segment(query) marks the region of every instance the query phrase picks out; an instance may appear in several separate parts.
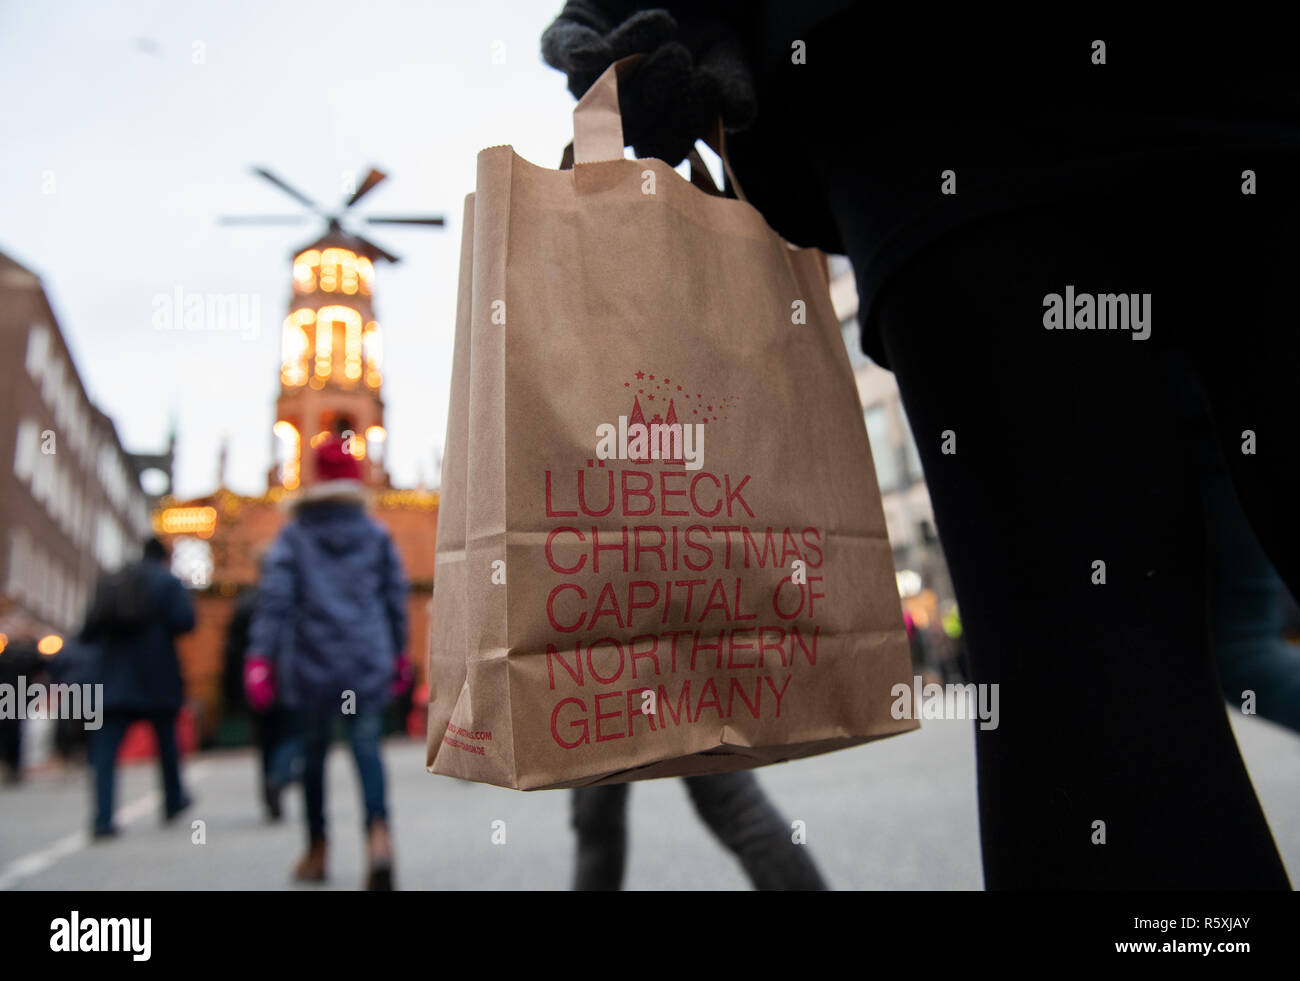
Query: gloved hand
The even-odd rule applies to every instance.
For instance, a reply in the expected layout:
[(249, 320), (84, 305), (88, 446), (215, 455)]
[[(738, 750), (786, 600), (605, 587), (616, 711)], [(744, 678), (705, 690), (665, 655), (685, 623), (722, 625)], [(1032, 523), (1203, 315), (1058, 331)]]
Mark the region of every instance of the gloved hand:
[(398, 698), (404, 695), (412, 686), (414, 679), (414, 668), (408, 652), (404, 651), (397, 658), (394, 677), (390, 690), (391, 698)]
[(639, 157), (656, 157), (676, 167), (698, 139), (706, 134), (720, 114), (726, 130), (739, 131), (751, 125), (757, 111), (753, 80), (745, 63), (740, 42), (729, 28), (715, 21), (678, 23), (666, 9), (640, 10), (619, 21), (627, 6), (610, 0), (569, 0), (560, 15), (542, 35), (542, 54), (547, 63), (567, 74), (570, 92), (580, 98), (610, 64), (633, 53), (647, 56), (618, 82), (625, 139)]
[(263, 655), (250, 653), (245, 658), (243, 676), (245, 694), (250, 707), (255, 712), (260, 714), (269, 710), (275, 700), (276, 690), (273, 663)]

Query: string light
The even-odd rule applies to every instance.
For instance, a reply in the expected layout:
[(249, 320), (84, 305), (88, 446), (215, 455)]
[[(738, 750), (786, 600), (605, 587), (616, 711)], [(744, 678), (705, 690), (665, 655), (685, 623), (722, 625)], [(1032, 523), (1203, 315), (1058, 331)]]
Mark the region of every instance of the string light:
[(366, 324), (362, 339), (362, 351), (366, 367), (365, 379), (367, 386), (373, 389), (378, 389), (382, 381), (381, 367), (382, 363), (382, 335), (377, 321), (371, 321)]
[(330, 376), (332, 365), (334, 324), (339, 323), (343, 324), (344, 370), (345, 377), (354, 380), (360, 377), (361, 335), (361, 316), (354, 308), (340, 305), (331, 305), (320, 308), (316, 313), (317, 341), (315, 356), (315, 374), (322, 379)]
[(282, 381), (285, 385), (298, 386), (307, 381), (307, 360), (309, 352), (310, 340), (307, 330), (315, 320), (316, 313), (310, 309), (302, 308), (291, 312), (285, 319), (282, 331)]
[(288, 420), (280, 420), (273, 426), (273, 434), (285, 443), (285, 453), (281, 468), (281, 482), (283, 487), (290, 490), (294, 489), (299, 485), (300, 473), (301, 439), (297, 428)]
[(321, 310), (316, 322), (315, 365), (315, 376), (321, 379), (328, 378), (331, 372), (332, 366), (333, 321), (324, 316), (326, 310)]
[(155, 519), (155, 529), (162, 534), (171, 535), (197, 535), (202, 538), (211, 537), (215, 530), (217, 517), (217, 510), (209, 505), (199, 507), (173, 507), (162, 510)]
[(293, 274), (295, 291), (307, 293), (314, 291), (316, 287), (316, 273), (320, 264), (321, 254), (318, 250), (312, 249), (305, 252), (294, 258)]
[(320, 254), (319, 277), (321, 290), (325, 292), (335, 292), (339, 290), (350, 295), (357, 292), (359, 284), (358, 255), (350, 250), (341, 248), (327, 248)]

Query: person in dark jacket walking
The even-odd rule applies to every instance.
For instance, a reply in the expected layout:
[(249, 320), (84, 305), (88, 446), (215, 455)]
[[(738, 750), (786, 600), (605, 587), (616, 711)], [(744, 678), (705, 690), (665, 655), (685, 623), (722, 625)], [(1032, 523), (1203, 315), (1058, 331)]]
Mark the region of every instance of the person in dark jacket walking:
[[(97, 645), (86, 642), (83, 635), (70, 636), (60, 651), (45, 663), (52, 683), (66, 685), (93, 684), (99, 669), (101, 655)], [(71, 718), (61, 713), (56, 721), (54, 747), (63, 767), (70, 768), (88, 760), (88, 733), (83, 719)]]
[(195, 628), (194, 608), (182, 583), (167, 570), (167, 549), (158, 539), (150, 539), (145, 545), (143, 559), (110, 576), (100, 579), (80, 640), (99, 647), (96, 681), (103, 684), (103, 725), (90, 739), (90, 754), (95, 794), (94, 837), (103, 839), (118, 834), (113, 821), (117, 753), (129, 725), (140, 718), (148, 721), (154, 730), (164, 792), (164, 820), (171, 821), (193, 802), (182, 786), (175, 721), (183, 702), (183, 682), (173, 638)]
[[(0, 648), (0, 684), (16, 689), (21, 677), (33, 677), (40, 668), (40, 658), (34, 636), (16, 636)], [(23, 780), (22, 749), (22, 734), (23, 721), (15, 713), (11, 716), (0, 712), (0, 763), (5, 769), (5, 784), (16, 785)]]
[(380, 739), (385, 706), (396, 691), (411, 684), (411, 669), (407, 649), (407, 580), (389, 532), (365, 513), (359, 466), (350, 454), (346, 439), (346, 422), (339, 423), (341, 432), (318, 445), (315, 466), (322, 481), (306, 489), (296, 505), (294, 519), (283, 529), (267, 556), (251, 627), (244, 685), (254, 711), (267, 708), (277, 694), (298, 713), (304, 744), (304, 788), (309, 849), (293, 870), (299, 881), (320, 882), (326, 877), (325, 757), (336, 719), (344, 724), (361, 783), (368, 862), (367, 889), (392, 889), (392, 855)]
[[(1289, 881), (1227, 721), (1210, 650), (1203, 490), (1173, 386), (1189, 370), (1252, 529), (1294, 594), (1300, 591), (1300, 523), (1291, 440), (1298, 408), (1290, 394), (1300, 337), (1278, 326), (1292, 319), (1300, 198), (1300, 89), (1290, 30), (1258, 20), (1163, 22), (1059, 20), (1042, 8), (1027, 32), (1019, 14), (812, 0), (802, 3), (721, 1), (646, 5), (626, 0), (570, 0), (542, 38), (542, 54), (579, 96), (616, 57), (646, 53), (619, 91), (627, 142), (675, 166), (721, 116), (737, 185), (777, 232), (793, 243), (849, 255), (857, 281), (863, 352), (894, 372), (920, 456), (962, 615), (973, 683), (1001, 685), (1001, 724), (975, 732), (984, 876), (988, 888), (1289, 888)], [(1070, 692), (1070, 702), (1045, 709), (1042, 692)]]
[[(293, 711), (278, 700), (262, 711), (251, 711), (252, 723), (259, 752), (259, 790), (268, 821), (279, 821), (283, 815), (282, 792), (292, 781), (301, 762), (301, 740), (296, 731), (296, 718)], [(227, 631), (223, 677), (223, 693), (226, 713), (233, 714), (246, 704), (243, 680), (251, 623), (258, 604), (258, 590), (255, 586), (239, 592)]]

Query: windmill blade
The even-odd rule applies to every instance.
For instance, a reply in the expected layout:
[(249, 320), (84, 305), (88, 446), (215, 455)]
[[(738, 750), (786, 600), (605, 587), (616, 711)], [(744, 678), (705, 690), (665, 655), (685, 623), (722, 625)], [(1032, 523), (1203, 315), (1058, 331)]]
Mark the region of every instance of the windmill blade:
[(343, 210), (349, 209), (359, 200), (381, 182), (387, 178), (386, 174), (372, 167), (363, 181), (356, 191), (343, 205)]
[(252, 171), (276, 186), (296, 200), (318, 214), (323, 215), (318, 205), (311, 199), (265, 168), (255, 166)]
[(284, 216), (262, 215), (251, 215), (249, 216), (218, 216), (218, 223), (226, 225), (300, 225), (312, 219), (302, 215)]
[(387, 216), (383, 217), (370, 217), (365, 219), (366, 223), (371, 224), (410, 225), (441, 226), (445, 224), (444, 218), (436, 216), (420, 217), (408, 217)]
[(376, 255), (382, 258), (391, 264), (395, 264), (401, 261), (400, 257), (377, 245), (373, 242), (361, 236), (355, 236), (358, 241), (368, 248), (374, 251)]

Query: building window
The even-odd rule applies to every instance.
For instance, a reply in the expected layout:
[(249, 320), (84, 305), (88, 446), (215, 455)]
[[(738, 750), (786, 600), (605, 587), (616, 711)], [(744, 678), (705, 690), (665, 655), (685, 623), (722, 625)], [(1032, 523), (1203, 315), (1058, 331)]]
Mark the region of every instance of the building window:
[(95, 557), (102, 569), (111, 573), (124, 565), (126, 547), (125, 536), (118, 521), (108, 511), (100, 510), (96, 527)]
[(906, 472), (906, 479), (909, 484), (924, 481), (923, 469), (918, 450), (911, 428), (910, 423), (901, 402), (899, 402), (898, 409), (902, 425), (903, 443), (903, 459)]
[(26, 594), (26, 582), (28, 571), (29, 551), (28, 538), (25, 529), (14, 526), (10, 531), (7, 579), (5, 592), (11, 596), (22, 600)]
[(841, 323), (841, 331), (848, 354), (851, 366), (855, 371), (873, 363), (863, 352), (861, 344), (861, 328), (857, 317), (852, 317)]
[(198, 538), (182, 537), (174, 540), (172, 544), (172, 555), (171, 570), (188, 588), (203, 589), (211, 584), (213, 569), (213, 562), (210, 542)]
[(37, 422), (30, 419), (23, 419), (17, 428), (13, 469), (15, 477), (22, 483), (29, 483), (35, 475), (36, 459), (39, 454), (39, 431)]
[(899, 455), (890, 437), (890, 426), (886, 406), (877, 405), (868, 408), (864, 414), (879, 486), (882, 493), (887, 493), (899, 489), (902, 479)]
[(43, 376), (46, 363), (48, 358), (50, 336), (49, 331), (44, 325), (33, 325), (28, 333), (25, 364), (27, 372), (34, 382), (39, 382)]

